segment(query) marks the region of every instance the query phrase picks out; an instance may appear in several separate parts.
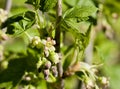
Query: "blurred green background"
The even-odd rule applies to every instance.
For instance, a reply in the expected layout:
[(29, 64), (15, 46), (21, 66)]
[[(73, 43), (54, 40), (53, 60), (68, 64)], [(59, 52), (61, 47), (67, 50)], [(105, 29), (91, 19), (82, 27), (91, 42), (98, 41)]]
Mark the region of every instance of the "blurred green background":
[[(93, 28), (94, 31), (95, 29), (94, 37), (93, 58), (92, 62), (96, 64), (97, 63), (103, 63), (103, 65), (100, 69), (102, 75), (104, 75), (108, 77), (110, 81), (110, 89), (120, 89), (120, 1), (118, 0), (93, 0), (93, 1), (99, 9), (97, 19), (97, 26), (96, 24)], [(31, 7), (25, 4), (24, 5), (25, 0), (12, 0), (12, 6), (10, 11), (9, 16), (14, 15), (18, 13), (26, 11), (26, 10)], [(69, 7), (73, 5), (74, 5), (75, 1), (78, 1), (76, 0), (63, 0), (63, 11), (67, 9), (69, 5)], [(72, 84), (76, 83), (74, 78), (72, 77), (73, 78), (68, 78), (66, 81), (66, 89), (70, 89), (71, 86), (75, 87)], [(5, 0), (0, 0), (0, 8), (4, 8), (5, 6)], [(43, 84), (44, 86), (44, 81)]]

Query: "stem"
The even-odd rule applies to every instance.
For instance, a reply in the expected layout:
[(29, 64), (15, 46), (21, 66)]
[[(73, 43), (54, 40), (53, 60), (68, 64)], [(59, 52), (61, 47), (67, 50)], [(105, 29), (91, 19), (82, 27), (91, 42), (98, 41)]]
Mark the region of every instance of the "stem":
[(25, 31), (24, 33), (25, 33), (29, 40), (31, 40), (32, 37)]
[[(56, 52), (60, 53), (60, 36), (61, 30), (60, 29), (60, 25), (62, 14), (62, 0), (58, 0), (57, 5), (57, 9), (56, 14), (57, 16), (56, 27), (57, 25), (56, 29), (55, 36), (56, 43), (55, 48), (56, 46)], [(58, 73), (59, 85), (59, 89), (64, 89), (64, 80), (62, 79), (63, 71), (61, 60), (62, 62), (61, 58), (60, 61), (57, 65)]]
[(39, 12), (37, 9), (36, 12), (37, 23), (41, 29), (42, 26), (40, 21)]
[(55, 46), (56, 48), (56, 52), (58, 52), (59, 54), (60, 50), (60, 31), (61, 33), (60, 28), (60, 24), (59, 23), (61, 22), (62, 10), (62, 4), (61, 6), (62, 2), (61, 4), (62, 0), (58, 0), (57, 7), (57, 11), (56, 12), (57, 16), (56, 27), (57, 25), (55, 35), (56, 44)]
[(5, 10), (9, 13), (10, 10), (12, 5), (12, 0), (6, 0), (5, 3)]

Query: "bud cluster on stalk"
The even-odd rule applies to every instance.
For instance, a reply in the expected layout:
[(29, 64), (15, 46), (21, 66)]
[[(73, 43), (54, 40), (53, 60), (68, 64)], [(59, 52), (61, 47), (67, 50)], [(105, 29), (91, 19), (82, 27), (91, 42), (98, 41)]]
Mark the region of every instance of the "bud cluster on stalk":
[(43, 66), (42, 69), (42, 71), (44, 75), (45, 80), (49, 80), (48, 79), (50, 75), (51, 72), (53, 76), (56, 77), (58, 76), (58, 73), (57, 68), (55, 64), (52, 64), (52, 62), (48, 60), (45, 58), (44, 58), (42, 66)]
[(40, 39), (40, 37), (36, 36), (32, 38), (31, 41), (31, 45), (34, 49), (35, 48), (42, 50), (43, 54), (41, 58), (40, 57), (40, 61), (42, 61), (39, 66), (41, 67), (42, 65), (42, 69), (41, 69), (44, 75), (44, 78), (47, 80), (49, 77), (50, 73), (52, 73), (54, 77), (57, 77), (58, 74), (56, 65), (59, 61), (59, 57), (60, 58), (58, 54), (58, 53), (55, 52), (55, 48), (54, 45), (56, 44), (55, 40), (54, 40), (49, 37), (46, 38), (48, 39)]
[(102, 88), (100, 87), (105, 87), (103, 88), (106, 89), (106, 87), (109, 87), (109, 82), (107, 78), (105, 77), (99, 77), (97, 74), (98, 70), (97, 69), (97, 67), (101, 65), (89, 65), (88, 63), (82, 62), (78, 62), (72, 65), (72, 66), (68, 68), (68, 70), (64, 72), (65, 74), (64, 75), (65, 77), (71, 75), (73, 75), (75, 72), (77, 75), (77, 72), (81, 72), (82, 76), (79, 76), (78, 74), (78, 76), (84, 84), (85, 89), (104, 89)]

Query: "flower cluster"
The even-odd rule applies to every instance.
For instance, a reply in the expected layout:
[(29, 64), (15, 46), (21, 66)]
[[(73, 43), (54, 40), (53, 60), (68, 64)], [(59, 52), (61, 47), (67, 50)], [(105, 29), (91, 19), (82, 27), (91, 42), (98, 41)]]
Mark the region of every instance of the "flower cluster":
[(104, 87), (105, 88), (109, 86), (109, 82), (107, 78), (105, 77), (101, 77), (97, 76), (98, 69), (97, 71), (96, 67), (97, 69), (98, 65), (90, 65), (84, 62), (79, 62), (74, 64), (70, 67), (69, 67), (67, 71), (65, 71), (64, 77), (72, 75), (74, 75), (74, 73), (81, 72), (83, 72), (81, 74), (83, 75), (81, 76), (78, 75), (79, 79), (83, 81), (81, 82), (84, 82), (86, 89), (100, 89), (99, 86), (100, 85)]
[[(84, 74), (83, 82), (84, 82), (87, 89), (100, 89), (98, 85), (102, 84), (104, 88), (105, 87), (108, 87), (109, 86), (109, 82), (107, 78), (105, 77), (100, 77), (96, 75), (97, 71), (96, 67), (98, 67), (98, 65), (90, 65), (86, 63), (82, 62), (80, 62), (80, 68), (81, 66), (80, 72), (81, 70)], [(99, 83), (100, 84), (97, 84), (97, 80)]]
[(40, 63), (37, 64), (39, 64), (38, 67), (40, 67), (42, 65), (43, 66), (42, 69), (45, 79), (47, 80), (50, 74), (50, 71), (53, 75), (53, 76), (57, 77), (58, 74), (56, 65), (59, 61), (59, 57), (60, 58), (58, 54), (58, 53), (55, 52), (55, 48), (54, 45), (56, 44), (55, 40), (54, 40), (49, 37), (48, 36), (46, 40), (44, 39), (40, 39), (40, 37), (36, 36), (31, 39), (31, 43), (32, 47), (36, 47), (38, 49), (42, 49), (43, 55), (44, 56), (40, 57)]

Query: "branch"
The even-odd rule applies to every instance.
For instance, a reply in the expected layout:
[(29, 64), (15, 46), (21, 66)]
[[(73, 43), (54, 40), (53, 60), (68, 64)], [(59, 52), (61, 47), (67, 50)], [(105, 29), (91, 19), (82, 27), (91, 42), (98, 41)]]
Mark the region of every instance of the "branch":
[(6, 0), (5, 3), (5, 10), (9, 13), (10, 10), (12, 5), (12, 0)]
[(62, 13), (62, 2), (61, 4), (62, 0), (58, 0), (57, 7), (57, 11), (56, 12), (57, 16), (56, 27), (57, 25), (55, 34), (56, 46), (55, 44), (56, 48), (56, 52), (58, 52), (59, 54), (60, 50), (60, 31), (61, 33), (60, 28), (60, 24)]
[[(60, 36), (61, 30), (60, 29), (60, 25), (62, 14), (62, 0), (58, 0), (57, 5), (57, 9), (56, 13), (57, 17), (56, 25), (57, 27), (56, 28), (55, 37), (56, 43), (55, 48), (56, 46), (56, 52), (60, 53)], [(61, 62), (62, 61), (60, 58), (60, 61), (57, 65), (58, 73), (59, 85), (59, 89), (64, 89), (64, 80), (62, 79), (63, 71), (62, 65)]]

